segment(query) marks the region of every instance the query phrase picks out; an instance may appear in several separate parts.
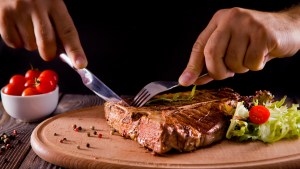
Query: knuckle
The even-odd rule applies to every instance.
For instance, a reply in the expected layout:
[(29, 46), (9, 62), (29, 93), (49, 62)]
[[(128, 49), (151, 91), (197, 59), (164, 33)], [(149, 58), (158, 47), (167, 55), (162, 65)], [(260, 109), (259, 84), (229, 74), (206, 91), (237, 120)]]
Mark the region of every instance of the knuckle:
[(205, 45), (202, 40), (198, 39), (200, 40), (197, 40), (194, 44), (192, 48), (192, 52), (198, 53), (203, 52), (203, 46)]
[(197, 66), (193, 64), (188, 64), (186, 68), (189, 72), (195, 76), (197, 76), (201, 73), (199, 73), (200, 71), (200, 67)]
[(72, 40), (74, 36), (77, 36), (77, 32), (74, 26), (70, 25), (65, 25), (62, 30), (62, 35), (61, 33), (62, 38), (70, 38), (71, 36)]
[(216, 53), (216, 50), (208, 46), (205, 47), (203, 52), (206, 59), (213, 60)]
[(229, 11), (230, 15), (231, 16), (238, 16), (246, 14), (245, 13), (243, 9), (239, 7), (232, 7), (232, 9), (231, 7)]

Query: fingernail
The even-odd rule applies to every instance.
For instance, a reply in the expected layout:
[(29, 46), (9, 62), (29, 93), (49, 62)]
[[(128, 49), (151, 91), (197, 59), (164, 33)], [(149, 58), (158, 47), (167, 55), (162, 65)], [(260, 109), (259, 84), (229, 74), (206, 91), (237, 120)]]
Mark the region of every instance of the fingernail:
[(80, 68), (82, 68), (86, 67), (86, 60), (81, 57), (77, 57), (75, 61), (76, 66)]
[(179, 83), (183, 86), (188, 86), (192, 84), (191, 82), (194, 77), (190, 72), (184, 72), (179, 78)]

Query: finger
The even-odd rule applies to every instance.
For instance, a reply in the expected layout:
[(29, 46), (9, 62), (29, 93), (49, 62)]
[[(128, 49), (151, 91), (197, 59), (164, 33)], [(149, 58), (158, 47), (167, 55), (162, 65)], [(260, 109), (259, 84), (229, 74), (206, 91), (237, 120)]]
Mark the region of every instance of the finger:
[(205, 67), (205, 63), (204, 50), (207, 41), (212, 33), (216, 28), (216, 23), (214, 20), (214, 16), (207, 26), (200, 34), (195, 42), (193, 46), (187, 66), (179, 78), (179, 83), (183, 86), (188, 86), (193, 84), (198, 78), (202, 71)]
[(224, 61), (224, 57), (231, 37), (230, 31), (227, 30), (229, 29), (218, 27), (212, 34), (208, 40), (204, 51), (206, 64), (207, 69), (210, 77), (216, 80), (221, 80), (226, 78), (231, 77), (235, 74), (227, 68)]
[[(272, 59), (268, 56), (269, 54), (269, 52), (267, 46), (264, 44), (268, 44), (263, 40), (264, 35), (258, 35), (258, 37), (263, 37), (261, 38), (250, 38), (249, 46), (246, 53), (244, 61), (244, 66), (248, 68), (253, 71), (256, 71), (261, 70), (264, 68), (265, 64), (268, 60), (268, 59)], [(256, 34), (258, 33), (257, 31)], [(256, 35), (255, 37), (257, 37)]]
[(33, 22), (32, 24), (31, 16), (27, 16), (29, 15), (22, 13), (24, 14), (20, 16), (16, 16), (17, 23), (17, 28), (20, 35), (22, 39), (24, 46), (25, 49), (32, 51), (37, 49), (36, 41), (34, 33)]
[(49, 61), (53, 59), (56, 55), (56, 51), (57, 49), (56, 44), (56, 40), (54, 30), (47, 12), (46, 13), (42, 11), (44, 9), (36, 9), (32, 14), (34, 28), (34, 32), (36, 39), (36, 44), (37, 44), (40, 55), (45, 61)]
[(17, 31), (14, 18), (12, 18), (9, 11), (1, 11), (0, 14), (0, 33), (3, 40), (7, 45), (8, 46), (12, 48), (18, 48), (23, 47), (23, 43), (20, 36), (18, 31)]
[(56, 28), (56, 32), (67, 54), (71, 59), (73, 63), (73, 65), (77, 68), (83, 68), (87, 66), (87, 60), (84, 52), (80, 42), (78, 33), (73, 22), (71, 17), (68, 13), (68, 11), (63, 1), (59, 1), (57, 2), (61, 4), (56, 5), (56, 8), (51, 9), (51, 14), (53, 21), (54, 24)]
[(181, 84), (183, 86), (188, 86), (193, 84), (196, 80), (200, 74), (202, 69), (204, 65), (204, 57), (202, 53), (204, 44), (202, 44), (201, 40), (198, 40), (202, 37), (198, 38), (193, 47), (192, 50), (189, 61), (186, 68), (185, 69), (179, 78), (179, 84)]
[(249, 39), (245, 34), (241, 33), (240, 32), (238, 36), (237, 33), (233, 32), (226, 52), (226, 55), (224, 59), (227, 68), (233, 72), (238, 73), (244, 73), (250, 70), (244, 66), (244, 57), (246, 53), (249, 42)]

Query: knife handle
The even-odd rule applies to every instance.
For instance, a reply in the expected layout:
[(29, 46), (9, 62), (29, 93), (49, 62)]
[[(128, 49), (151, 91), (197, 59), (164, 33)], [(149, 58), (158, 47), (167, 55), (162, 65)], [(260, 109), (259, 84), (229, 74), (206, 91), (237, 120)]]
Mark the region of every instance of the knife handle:
[(64, 53), (60, 53), (59, 55), (60, 59), (66, 63), (71, 67), (74, 69), (76, 69), (73, 65), (69, 57)]

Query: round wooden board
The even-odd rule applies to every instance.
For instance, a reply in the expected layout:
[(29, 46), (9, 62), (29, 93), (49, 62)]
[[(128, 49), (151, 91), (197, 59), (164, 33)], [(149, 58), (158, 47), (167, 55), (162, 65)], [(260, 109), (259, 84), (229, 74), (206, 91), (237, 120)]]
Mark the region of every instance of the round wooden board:
[[(45, 160), (56, 165), (68, 168), (140, 168), (240, 168), (300, 168), (300, 139), (294, 140), (284, 140), (271, 144), (265, 144), (261, 142), (239, 143), (227, 140), (221, 142), (208, 147), (202, 148), (196, 151), (188, 153), (172, 153), (161, 156), (155, 156), (136, 142), (132, 140), (126, 139), (117, 134), (111, 135), (111, 129), (106, 123), (102, 106), (98, 106), (67, 112), (47, 119), (38, 125), (34, 130), (31, 136), (31, 145), (36, 154)], [(72, 127), (75, 124), (83, 128), (83, 130), (78, 132), (74, 131)], [(97, 134), (101, 133), (103, 137), (101, 138), (94, 134), (90, 126), (94, 126)], [(60, 140), (64, 138), (68, 139), (61, 143)], [(88, 142), (90, 147), (85, 147)], [(89, 131), (91, 136), (86, 135)], [(76, 146), (80, 146), (79, 150)], [(58, 134), (55, 137), (54, 133)]]

